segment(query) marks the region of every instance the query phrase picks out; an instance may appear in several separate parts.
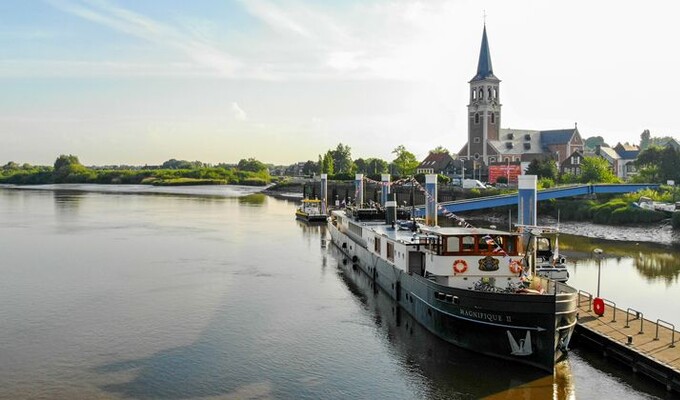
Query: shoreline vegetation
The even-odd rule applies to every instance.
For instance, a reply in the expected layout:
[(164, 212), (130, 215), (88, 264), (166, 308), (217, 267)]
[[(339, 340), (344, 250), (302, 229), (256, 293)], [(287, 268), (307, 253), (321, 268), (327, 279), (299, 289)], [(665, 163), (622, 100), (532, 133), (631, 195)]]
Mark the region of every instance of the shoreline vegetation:
[(52, 166), (35, 166), (28, 164), (20, 165), (11, 161), (0, 168), (0, 184), (31, 185), (65, 183), (111, 184), (146, 184), (158, 186), (219, 185), (267, 186), (272, 180), (266, 165), (254, 159), (243, 159), (236, 165), (220, 164), (216, 166), (207, 165), (197, 161), (191, 162), (180, 160), (169, 160), (159, 166), (131, 167), (124, 166), (118, 167), (87, 167), (81, 164), (76, 156), (70, 155), (60, 155)]
[[(81, 164), (76, 155), (60, 155), (52, 166), (35, 166), (10, 162), (0, 168), (0, 184), (30, 185), (68, 183), (103, 184), (145, 184), (157, 186), (234, 185), (257, 186), (268, 186), (273, 180), (266, 165), (252, 158), (242, 160), (237, 164), (227, 164), (209, 165), (196, 161), (188, 161), (171, 159), (158, 166), (131, 167), (127, 166), (99, 167), (87, 167)], [(662, 186), (658, 191), (649, 189), (640, 192), (621, 195), (601, 195), (583, 198), (552, 200), (539, 203), (539, 214), (556, 216), (559, 209), (562, 221), (587, 221), (604, 225), (615, 225), (656, 224), (669, 219), (673, 229), (680, 229), (680, 212), (670, 214), (636, 207), (634, 203), (643, 195), (654, 201), (672, 203), (679, 198), (675, 186)], [(479, 197), (497, 194), (512, 193), (512, 189), (495, 189), (482, 191), (475, 189), (455, 193), (455, 199)], [(267, 191), (271, 193), (300, 190), (299, 182), (292, 182), (287, 178), (274, 179), (276, 184)], [(340, 182), (353, 179), (351, 174), (336, 173), (330, 176)], [(539, 181), (539, 187), (549, 187), (555, 185), (551, 182)], [(442, 180), (440, 184), (447, 187), (447, 180)]]

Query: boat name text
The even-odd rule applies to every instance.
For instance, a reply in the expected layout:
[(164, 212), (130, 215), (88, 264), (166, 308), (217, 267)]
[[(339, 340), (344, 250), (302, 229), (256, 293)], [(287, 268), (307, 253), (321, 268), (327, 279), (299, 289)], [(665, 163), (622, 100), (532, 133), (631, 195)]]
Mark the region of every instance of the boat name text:
[(481, 320), (485, 320), (491, 322), (512, 322), (510, 316), (504, 316), (490, 313), (461, 309), (460, 312), (461, 315), (464, 316)]

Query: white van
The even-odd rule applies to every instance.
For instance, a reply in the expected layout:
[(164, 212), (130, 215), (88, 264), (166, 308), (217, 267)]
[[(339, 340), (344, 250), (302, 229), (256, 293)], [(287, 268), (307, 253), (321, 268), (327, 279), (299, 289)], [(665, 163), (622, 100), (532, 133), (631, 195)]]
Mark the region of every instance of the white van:
[(475, 188), (480, 189), (486, 189), (486, 185), (478, 180), (472, 179), (464, 179), (462, 185), (463, 189), (471, 189)]

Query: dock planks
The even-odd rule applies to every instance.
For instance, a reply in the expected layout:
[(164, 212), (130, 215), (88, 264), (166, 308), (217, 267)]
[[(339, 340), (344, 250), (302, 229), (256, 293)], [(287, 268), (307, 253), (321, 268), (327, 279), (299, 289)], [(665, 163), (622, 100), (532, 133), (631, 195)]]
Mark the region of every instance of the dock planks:
[(627, 325), (627, 311), (607, 303), (603, 316), (597, 316), (592, 310), (592, 299), (588, 296), (581, 293), (579, 297), (578, 308), (578, 317), (576, 333), (579, 340), (584, 339), (602, 350), (604, 356), (615, 358), (631, 367), (634, 372), (646, 375), (665, 385), (667, 390), (680, 392), (680, 332), (672, 330), (670, 326), (663, 324), (659, 324), (657, 341), (657, 322), (639, 317), (635, 311), (628, 312), (628, 327)]

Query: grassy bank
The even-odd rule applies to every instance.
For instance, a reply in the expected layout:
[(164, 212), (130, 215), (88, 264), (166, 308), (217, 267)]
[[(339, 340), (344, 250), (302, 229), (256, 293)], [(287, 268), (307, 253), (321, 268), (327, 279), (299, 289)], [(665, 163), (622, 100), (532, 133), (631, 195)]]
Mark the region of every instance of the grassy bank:
[(80, 165), (74, 165), (56, 170), (52, 167), (36, 166), (26, 166), (10, 169), (0, 169), (0, 183), (23, 185), (63, 183), (125, 184), (149, 184), (166, 186), (189, 185), (232, 184), (239, 185), (264, 186), (270, 183), (271, 179), (267, 171), (256, 172), (244, 171), (233, 168), (208, 167), (187, 169), (97, 169), (84, 167)]
[[(628, 224), (654, 223), (669, 218), (668, 214), (663, 212), (639, 208), (633, 204), (642, 196), (648, 197), (655, 201), (664, 202), (673, 202), (671, 188), (663, 188), (659, 192), (649, 189), (639, 192), (622, 195), (601, 195), (594, 199), (581, 199), (555, 200), (548, 202), (545, 206), (552, 208), (553, 212), (559, 209), (561, 218), (565, 220), (586, 221), (591, 221), (595, 223), (617, 225)], [(678, 219), (678, 225), (680, 228), (680, 219), (674, 215), (674, 219)]]

